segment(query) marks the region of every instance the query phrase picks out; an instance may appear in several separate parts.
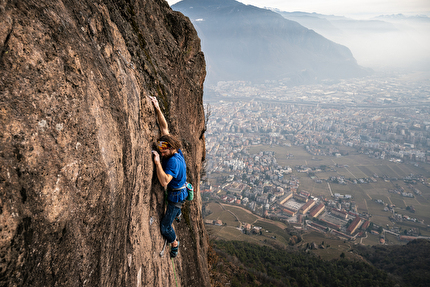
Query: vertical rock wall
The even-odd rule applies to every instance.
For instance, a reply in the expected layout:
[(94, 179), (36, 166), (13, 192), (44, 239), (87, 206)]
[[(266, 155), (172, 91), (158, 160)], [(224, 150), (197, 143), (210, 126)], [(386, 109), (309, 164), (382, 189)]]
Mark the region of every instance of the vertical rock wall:
[[(207, 242), (201, 214), (198, 186), (204, 153), (204, 114), (202, 98), (205, 64), (198, 37), (189, 20), (179, 13), (172, 11), (164, 0), (50, 0), (0, 0), (0, 286), (175, 286), (209, 286), (209, 280), (206, 256)], [(195, 199), (183, 208), (184, 220), (174, 226), (181, 241), (180, 252), (173, 265), (169, 256), (158, 256), (164, 243), (158, 227), (164, 211), (164, 194), (154, 172), (151, 150), (159, 132), (149, 94), (157, 96), (164, 111), (172, 132), (182, 140), (187, 166), (188, 179), (197, 187)]]

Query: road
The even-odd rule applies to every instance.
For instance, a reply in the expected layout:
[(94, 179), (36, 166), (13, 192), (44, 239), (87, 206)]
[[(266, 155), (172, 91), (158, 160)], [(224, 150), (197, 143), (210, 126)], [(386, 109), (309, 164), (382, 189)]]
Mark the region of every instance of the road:
[(327, 183), (329, 190), (330, 193), (332, 197), (334, 196), (331, 189), (329, 182), (327, 182)]

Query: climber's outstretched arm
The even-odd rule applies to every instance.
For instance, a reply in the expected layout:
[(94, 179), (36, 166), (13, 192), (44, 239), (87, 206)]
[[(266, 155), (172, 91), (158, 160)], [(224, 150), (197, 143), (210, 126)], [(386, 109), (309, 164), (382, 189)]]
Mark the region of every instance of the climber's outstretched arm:
[(157, 114), (158, 123), (160, 128), (161, 136), (168, 134), (169, 134), (169, 131), (167, 122), (161, 110), (157, 99), (156, 98), (156, 97), (149, 96), (154, 106), (155, 110)]

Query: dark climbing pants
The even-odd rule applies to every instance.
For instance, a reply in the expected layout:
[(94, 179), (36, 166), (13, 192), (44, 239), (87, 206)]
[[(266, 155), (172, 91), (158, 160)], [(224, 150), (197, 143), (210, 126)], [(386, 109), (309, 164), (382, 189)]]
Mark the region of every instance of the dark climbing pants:
[(161, 228), (161, 233), (166, 239), (168, 243), (171, 243), (175, 241), (176, 237), (175, 231), (174, 230), (172, 224), (175, 218), (181, 214), (181, 208), (177, 206), (174, 205), (178, 205), (170, 202), (169, 202), (168, 203), (167, 210), (165, 215), (162, 220), (161, 223), (160, 230)]

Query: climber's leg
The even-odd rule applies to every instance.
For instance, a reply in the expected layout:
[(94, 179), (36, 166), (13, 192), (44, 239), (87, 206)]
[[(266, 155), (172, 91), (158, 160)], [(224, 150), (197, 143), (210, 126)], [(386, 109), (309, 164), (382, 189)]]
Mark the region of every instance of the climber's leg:
[(172, 226), (172, 224), (175, 218), (181, 211), (181, 209), (175, 206), (169, 202), (168, 204), (166, 213), (161, 222), (160, 229), (161, 229), (161, 233), (166, 239), (168, 243), (171, 243), (175, 241), (176, 237), (175, 231), (174, 230)]

